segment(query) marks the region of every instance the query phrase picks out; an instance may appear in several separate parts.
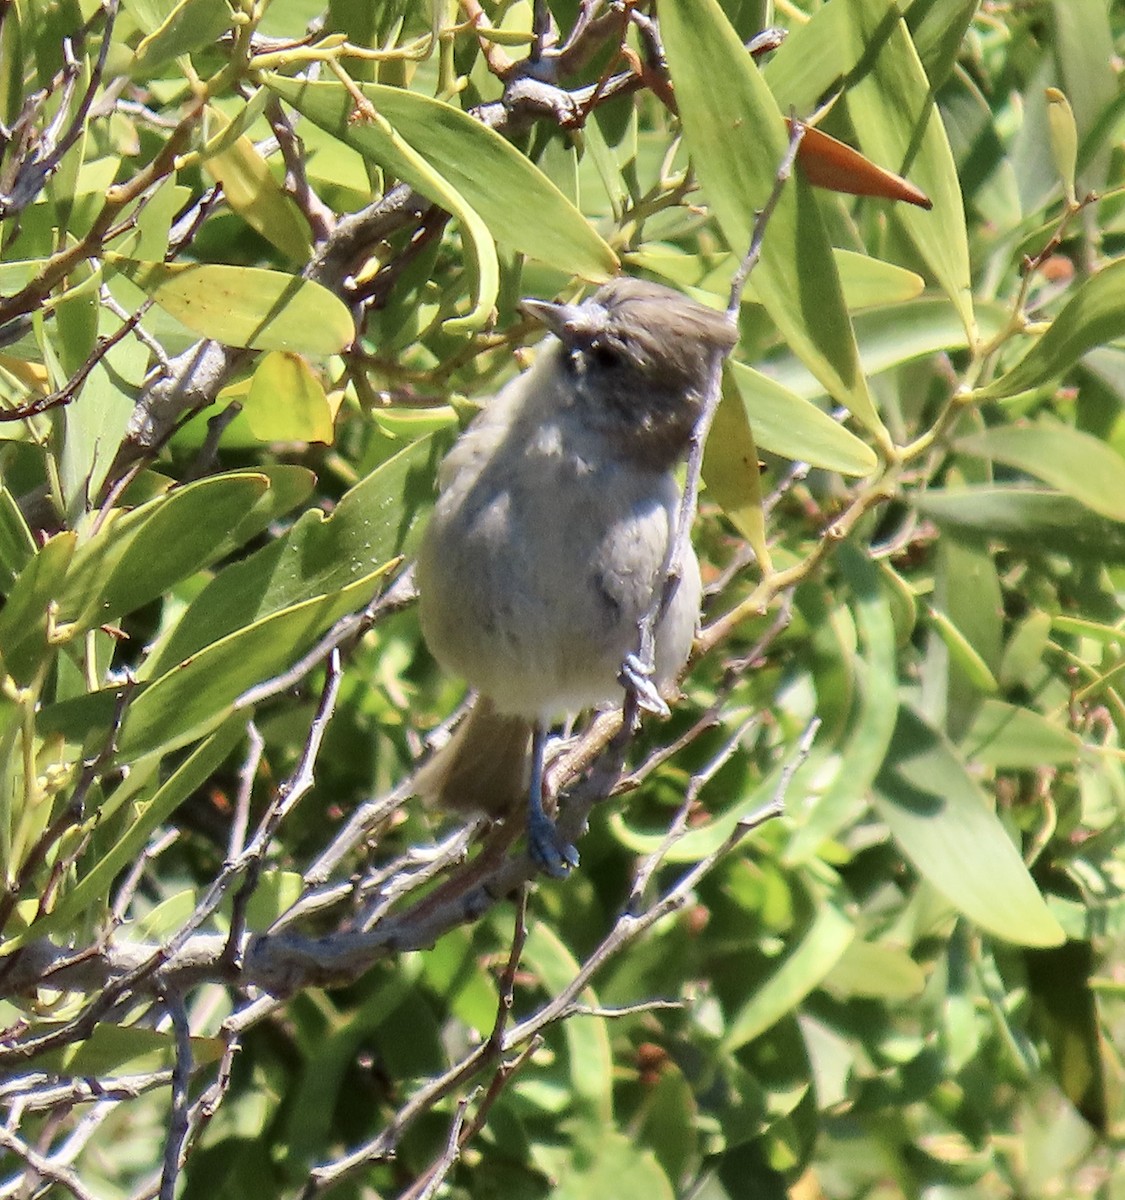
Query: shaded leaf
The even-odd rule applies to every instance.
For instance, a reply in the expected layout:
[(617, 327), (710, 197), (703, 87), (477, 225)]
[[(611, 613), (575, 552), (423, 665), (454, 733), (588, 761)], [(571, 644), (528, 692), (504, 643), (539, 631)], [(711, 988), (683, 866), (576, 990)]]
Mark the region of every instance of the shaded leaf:
[(894, 208), (894, 217), (904, 228), (912, 243), (956, 308), (970, 341), (976, 341), (966, 225), (957, 171), (931, 87), (897, 7), (886, 0), (849, 0), (849, 33), (861, 44), (863, 57), (845, 93), (848, 112), (865, 154), (884, 166), (907, 176), (932, 199), (931, 213), (900, 205)]
[(998, 938), (1028, 946), (1059, 945), (1064, 935), (1039, 893), (1018, 852), (986, 798), (952, 747), (911, 709), (901, 708), (888, 758), (874, 784), (875, 807), (915, 869), (959, 911)]
[(709, 494), (722, 508), (727, 517), (749, 542), (763, 571), (769, 572), (770, 557), (766, 538), (757, 450), (747, 412), (737, 392), (730, 384), (730, 372), (724, 374), (723, 392), (706, 445), (702, 473)]
[(935, 488), (911, 499), (917, 510), (942, 526), (978, 543), (1001, 541), (1010, 546), (1034, 554), (1050, 551), (1101, 562), (1125, 563), (1125, 525), (1097, 515), (1080, 502), (1059, 492), (1032, 488), (974, 485), (952, 489)]
[[(202, 166), (222, 186), (224, 198), (248, 225), (295, 262), (304, 264), (311, 252), (312, 244), (308, 223), (292, 199), (284, 193), (274, 178), (265, 159), (246, 135), (226, 140), (223, 149), (208, 153), (205, 149)], [(212, 126), (222, 133), (230, 124), (218, 110), (209, 105), (208, 116)]]
[(94, 865), (78, 884), (60, 898), (53, 911), (34, 922), (18, 937), (4, 940), (3, 950), (8, 953), (30, 940), (67, 927), (76, 914), (86, 909), (98, 912), (106, 903), (114, 877), (140, 856), (153, 831), (163, 823), (185, 799), (199, 788), (242, 739), (246, 724), (245, 719), (236, 717), (228, 721), (185, 759), (145, 805), (139, 806), (137, 813), (117, 842), (110, 848), (100, 852)]
[(1075, 763), (1081, 748), (1081, 741), (1074, 733), (1034, 711), (994, 698), (987, 698), (981, 703), (971, 724), (961, 740), (961, 749), (966, 759), (1004, 770), (1036, 769), (1048, 764), (1062, 765)]
[(804, 997), (822, 982), (848, 948), (855, 935), (855, 927), (851, 919), (831, 902), (823, 902), (818, 907), (811, 923), (787, 950), (764, 984), (757, 989), (749, 1001), (731, 1016), (723, 1041), (726, 1050), (734, 1050), (763, 1033), (784, 1016), (793, 1011)]
[(998, 426), (957, 439), (956, 450), (1007, 464), (1033, 475), (1084, 504), (1093, 511), (1114, 521), (1125, 522), (1125, 459), (1103, 442), (1089, 434), (1062, 424), (1045, 422), (1034, 426)]

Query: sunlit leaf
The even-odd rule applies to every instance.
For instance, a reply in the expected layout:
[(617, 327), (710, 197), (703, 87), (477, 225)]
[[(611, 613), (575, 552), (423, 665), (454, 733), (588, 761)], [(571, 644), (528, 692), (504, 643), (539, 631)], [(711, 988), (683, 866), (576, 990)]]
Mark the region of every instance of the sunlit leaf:
[(286, 350), (322, 355), (334, 354), (346, 348), (356, 335), (349, 310), (337, 296), (312, 281), (268, 269), (212, 264), (169, 264), (125, 259), (109, 254), (106, 260), (144, 290), (158, 305), (196, 333), (232, 345), (264, 350)]

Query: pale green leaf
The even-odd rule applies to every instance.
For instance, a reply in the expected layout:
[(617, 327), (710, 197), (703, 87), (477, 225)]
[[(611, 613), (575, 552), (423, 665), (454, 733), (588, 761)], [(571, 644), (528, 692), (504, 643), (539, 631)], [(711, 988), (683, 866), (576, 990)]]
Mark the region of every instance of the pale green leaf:
[(1046, 906), (1019, 853), (980, 788), (952, 747), (914, 712), (904, 707), (900, 711), (888, 758), (875, 782), (873, 798), (877, 811), (916, 870), (959, 911), (996, 937), (1025, 946), (1058, 945), (1065, 935)]
[(1030, 390), (1059, 377), (1072, 368), (1081, 356), (1095, 347), (1108, 344), (1125, 335), (1125, 259), (1117, 259), (1080, 284), (1043, 335), (1014, 367), (974, 394), (977, 399), (998, 399)]
[(274, 270), (218, 264), (170, 264), (127, 259), (107, 253), (106, 260), (148, 294), (154, 302), (196, 334), (231, 345), (263, 350), (289, 350), (318, 355), (336, 354), (347, 347), (355, 336), (354, 322), (345, 304), (336, 296), (318, 283)]
[(810, 402), (796, 395), (770, 377), (741, 363), (731, 363), (730, 373), (745, 406), (757, 445), (790, 460), (807, 462), (812, 466), (849, 475), (863, 476), (871, 474), (879, 463), (875, 452), (840, 423)]
[(1103, 442), (1089, 434), (1054, 421), (1030, 426), (998, 426), (957, 439), (955, 446), (958, 451), (1009, 465), (1036, 477), (1084, 504), (1096, 513), (1116, 521), (1125, 522), (1125, 459)]

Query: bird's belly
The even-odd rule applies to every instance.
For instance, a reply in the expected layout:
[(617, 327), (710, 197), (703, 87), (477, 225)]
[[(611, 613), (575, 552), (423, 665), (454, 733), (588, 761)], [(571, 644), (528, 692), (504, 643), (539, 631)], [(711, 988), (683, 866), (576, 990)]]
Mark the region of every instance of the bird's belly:
[[(422, 623), (428, 644), (444, 667), (490, 697), (498, 711), (547, 719), (619, 698), (621, 662), (638, 645), (638, 625), (661, 579), (676, 489), (665, 476), (646, 489), (624, 489), (611, 473), (602, 479), (561, 480), (529, 489), (500, 489), (485, 503), (473, 507), (468, 496), (449, 495), (439, 502), (418, 564)], [(687, 653), (698, 607), (698, 576), (695, 572), (678, 607), (690, 609), (684, 638), (682, 616), (668, 674), (675, 674)]]

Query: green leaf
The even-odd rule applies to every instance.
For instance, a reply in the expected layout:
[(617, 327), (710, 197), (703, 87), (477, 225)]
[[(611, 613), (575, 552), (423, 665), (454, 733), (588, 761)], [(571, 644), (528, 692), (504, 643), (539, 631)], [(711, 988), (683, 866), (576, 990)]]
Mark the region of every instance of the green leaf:
[[(44, 1055), (39, 1060), (44, 1068), (70, 1076), (84, 1076), (111, 1077), (114, 1072), (137, 1073), (170, 1068), (176, 1057), (175, 1034), (135, 1025), (121, 1026), (105, 1022), (97, 1025), (88, 1038)], [(204, 1064), (216, 1061), (224, 1050), (222, 1039), (191, 1036), (192, 1063)]]
[(138, 673), (141, 678), (154, 678), (205, 647), (270, 614), (347, 587), (369, 571), (371, 563), (384, 563), (408, 548), (431, 496), (438, 442), (425, 437), (397, 453), (347, 492), (326, 521), (319, 510), (306, 511), (286, 535), (220, 572), (196, 598), (168, 639), (154, 651)]
[(749, 542), (763, 571), (768, 573), (770, 561), (763, 511), (757, 450), (747, 411), (735, 389), (730, 386), (730, 372), (724, 374), (722, 397), (707, 439), (702, 474), (710, 496), (721, 506), (727, 517)]
[(1076, 763), (1082, 743), (1076, 734), (1036, 712), (995, 698), (988, 698), (980, 705), (973, 721), (961, 741), (960, 747), (966, 761), (978, 762), (1000, 770), (1034, 770), (1046, 765), (1066, 765)]
[(1066, 200), (1072, 204), (1076, 202), (1075, 184), (1078, 138), (1073, 111), (1065, 95), (1061, 90), (1054, 87), (1046, 89), (1048, 127), (1054, 163), (1062, 183)]
[(244, 692), (286, 670), (334, 620), (360, 607), (375, 594), (377, 582), (391, 564), (385, 564), (336, 593), (318, 596), (270, 615), (218, 640), (169, 670), (139, 692), (128, 708), (119, 740), (119, 761), (126, 762), (157, 748), (182, 745), (195, 739), (206, 725), (228, 716)]
[(76, 549), (60, 604), (62, 618), (86, 628), (109, 622), (146, 604), (235, 547), (223, 532), (238, 529), (269, 491), (270, 478), (259, 472), (241, 472), (202, 479), (175, 489), (105, 523), (100, 530)]
[(958, 451), (1004, 463), (1033, 475), (1084, 504), (1093, 511), (1114, 521), (1125, 522), (1125, 459), (1103, 442), (1089, 434), (1054, 421), (1031, 426), (998, 426), (957, 439), (954, 446)]
[[(837, 267), (846, 306), (850, 310), (901, 304), (919, 297), (925, 281), (916, 273), (891, 263), (852, 251), (833, 248), (833, 257)], [(624, 256), (624, 261), (660, 276), (683, 287), (697, 287), (715, 295), (728, 295), (736, 264), (733, 254), (723, 254), (716, 263), (711, 256), (685, 252), (673, 246), (654, 243)], [(752, 274), (742, 295), (745, 303), (760, 303)], [(958, 325), (958, 334), (963, 338), (963, 332)]]
[(898, 1001), (910, 1000), (920, 995), (926, 985), (926, 974), (905, 949), (883, 943), (855, 940), (845, 950), (840, 959), (824, 979), (824, 987), (830, 992), (848, 998), (858, 997)]
[[(664, 0), (661, 11), (661, 27), (689, 151), (708, 200), (730, 247), (740, 256), (746, 252), (756, 213), (768, 202), (786, 147), (785, 126), (776, 102), (716, 0)], [(784, 188), (770, 221), (754, 276), (755, 291), (788, 343), (833, 398), (847, 407), (870, 430), (883, 440), (887, 436), (867, 389), (830, 246), (815, 196), (797, 175)]]
[(787, 1014), (791, 1013), (804, 998), (823, 981), (851, 944), (855, 935), (855, 927), (851, 919), (832, 902), (822, 902), (816, 909), (811, 924), (788, 947), (783, 957), (763, 985), (757, 989), (749, 1001), (731, 1016), (723, 1042), (724, 1049), (730, 1052), (759, 1036)]
[(197, 791), (242, 739), (246, 723), (245, 717), (235, 717), (229, 720), (188, 756), (145, 805), (138, 806), (136, 815), (118, 841), (110, 848), (100, 853), (95, 864), (73, 889), (63, 895), (53, 911), (33, 923), (19, 937), (3, 940), (3, 953), (10, 953), (26, 942), (69, 927), (76, 914), (86, 910), (97, 912), (105, 908), (112, 883), (117, 874), (140, 856), (153, 831), (161, 825), (188, 796)]
[[(308, 223), (292, 199), (284, 193), (274, 178), (266, 161), (245, 134), (214, 152), (204, 151), (203, 167), (222, 186), (224, 198), (249, 226), (269, 241), (294, 262), (302, 264), (308, 260), (312, 246)], [(208, 118), (219, 137), (230, 126), (225, 117), (214, 107), (208, 106)]]
[(1041, 897), (1019, 853), (980, 788), (952, 747), (916, 713), (905, 707), (900, 710), (888, 758), (875, 782), (873, 800), (877, 811), (916, 870), (960, 912), (997, 937), (1023, 946), (1048, 946), (1060, 944), (1065, 936)]
[(999, 399), (1030, 390), (1061, 376), (1073, 367), (1079, 358), (1092, 348), (1108, 344), (1125, 335), (1125, 259), (1116, 259), (1080, 284), (1043, 335), (1013, 368), (973, 394), (975, 400)]
[(30, 559), (13, 584), (4, 607), (0, 611), (0, 660), (4, 671), (23, 686), (30, 682), (48, 650), (49, 610), (56, 604), (64, 586), (64, 580), (76, 546), (76, 534), (64, 532), (54, 536)]
[[(612, 1112), (613, 1062), (606, 1019), (602, 1017), (584, 1017), (564, 1023), (563, 1029), (568, 1050), (568, 1068), (573, 1091), (586, 1113), (602, 1121), (610, 1122)], [(549, 994), (556, 995), (573, 980), (580, 967), (570, 949), (545, 922), (536, 922), (530, 930), (524, 947), (523, 964), (534, 971)], [(580, 995), (580, 1002), (596, 1007), (598, 1000), (592, 988), (587, 987)]]
[(292, 350), (314, 355), (331, 355), (344, 350), (356, 336), (349, 310), (337, 296), (315, 282), (274, 270), (218, 264), (171, 264), (134, 260), (107, 253), (106, 260), (150, 296), (160, 307), (198, 335), (230, 345), (262, 350)]
[(36, 544), (16, 500), (0, 482), (0, 594), (7, 595), (12, 583), (36, 553)]
[(378, 112), (357, 115), (354, 97), (340, 84), (297, 82), (271, 76), (266, 83), (305, 116), (365, 156), (385, 167), (401, 180), (454, 216), (459, 222), (476, 274), (476, 301), (469, 315), (448, 321), (446, 326), (454, 331), (479, 329), (489, 320), (496, 303), (499, 287), (499, 267), (494, 244), (487, 227), (475, 209), (456, 188), (398, 133), (387, 119)]
[(769, 451), (795, 461), (804, 461), (815, 467), (839, 472), (846, 475), (864, 476), (872, 473), (878, 465), (877, 455), (869, 446), (815, 405), (790, 391), (770, 377), (741, 363), (732, 362), (729, 371), (741, 397), (757, 444)]
[(1072, 497), (1044, 489), (975, 485), (951, 489), (934, 488), (911, 499), (918, 512), (966, 539), (982, 545), (997, 540), (1033, 556), (1049, 551), (1105, 563), (1125, 563), (1125, 525), (1098, 516)]
[[(862, 369), (870, 377), (944, 349), (962, 349), (968, 345), (966, 333), (957, 312), (946, 298), (927, 295), (905, 304), (892, 305), (859, 313), (853, 318)], [(795, 357), (790, 355), (768, 364), (769, 374), (799, 396), (813, 398), (824, 394), (824, 388)], [(979, 331), (985, 338), (1000, 330), (1007, 322), (1008, 314), (996, 305), (979, 305), (976, 312)]]
[(895, 629), (887, 589), (871, 560), (847, 543), (839, 548), (838, 562), (850, 586), (859, 642), (853, 665), (858, 680), (857, 699), (845, 742), (836, 757), (835, 770), (823, 791), (802, 813), (794, 815), (794, 829), (783, 859), (790, 866), (810, 861), (826, 840), (834, 836), (852, 815), (858, 798), (862, 800), (885, 759), (895, 725), (898, 708), (898, 680), (895, 653)]
[(896, 5), (888, 0), (848, 0), (848, 34), (856, 40), (864, 57), (857, 71), (861, 72), (845, 91), (848, 112), (864, 153), (880, 165), (909, 177), (934, 203), (930, 212), (907, 205), (896, 205), (891, 212), (954, 305), (971, 343), (976, 341), (966, 224), (957, 171), (930, 84)]
[(998, 691), (998, 684), (988, 665), (967, 638), (947, 615), (931, 605), (928, 610), (930, 621), (949, 651), (951, 656), (978, 691), (992, 693)]
[[(599, 283), (617, 270), (617, 256), (579, 211), (539, 169), (494, 130), (453, 106), (405, 89), (361, 82), (358, 87), (396, 131), (474, 208), (499, 244), (574, 275)], [(363, 153), (364, 126), (346, 121), (354, 106), (338, 83), (306, 83), (271, 74), (265, 78), (266, 85), (320, 126)]]
[(173, 59), (214, 44), (231, 25), (232, 15), (230, 7), (226, 0), (181, 0), (168, 13), (163, 22), (140, 41), (126, 71), (135, 78), (151, 74)]
[(787, 112), (793, 108), (801, 119), (810, 117), (823, 98), (855, 65), (855, 45), (846, 28), (848, 17), (846, 5), (824, 4), (807, 21), (789, 29), (786, 39), (763, 68), (763, 74), (781, 110)]
[(247, 422), (255, 437), (263, 441), (292, 441), (330, 443), (334, 440), (334, 423), (332, 411), (320, 380), (301, 356), (291, 353), (276, 351), (263, 356), (255, 369), (243, 410)]
[(612, 1196), (616, 1200), (674, 1200), (676, 1192), (649, 1149), (639, 1149), (630, 1137), (612, 1126), (608, 1118), (605, 1125), (592, 1132), (586, 1147), (579, 1138), (580, 1152), (570, 1156), (551, 1192), (552, 1200), (586, 1200), (590, 1197)]
[(1116, 1096), (1106, 1072), (1107, 1061), (1116, 1075), (1116, 1056), (1108, 1053), (1105, 1045), (1103, 1027), (1091, 981), (1097, 968), (1094, 949), (1089, 941), (1071, 941), (1060, 948), (1029, 953), (1025, 961), (1030, 997), (1038, 1027), (1050, 1045), (1052, 1071), (1064, 1095), (1093, 1128), (1104, 1134), (1111, 1115), (1115, 1110)]

